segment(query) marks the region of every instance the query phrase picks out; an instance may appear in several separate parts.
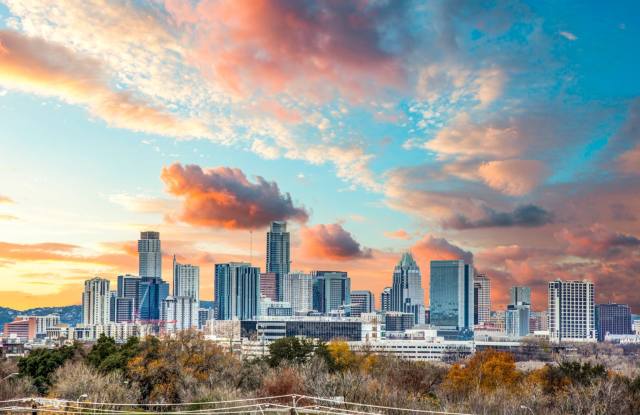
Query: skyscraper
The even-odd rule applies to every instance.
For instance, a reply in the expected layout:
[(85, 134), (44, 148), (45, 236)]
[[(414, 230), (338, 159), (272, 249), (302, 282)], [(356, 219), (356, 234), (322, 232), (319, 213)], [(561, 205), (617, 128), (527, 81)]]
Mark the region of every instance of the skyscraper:
[(596, 306), (597, 337), (599, 341), (604, 341), (607, 334), (633, 334), (631, 312), (629, 306), (625, 304), (618, 304), (611, 303), (607, 304), (600, 304)]
[(391, 311), (391, 287), (385, 287), (381, 293), (381, 311), (384, 312)]
[(375, 301), (374, 296), (371, 291), (365, 290), (355, 290), (351, 292), (351, 316), (358, 317), (363, 313), (373, 313)]
[(592, 282), (586, 281), (568, 281), (556, 280), (548, 283), (548, 314), (550, 339), (555, 342), (568, 341), (596, 341), (596, 336), (594, 298), (594, 286)]
[(272, 300), (281, 300), (282, 295), (280, 292), (280, 283), (282, 276), (290, 272), (290, 235), (286, 228), (286, 222), (282, 221), (273, 221), (271, 225), (266, 237), (266, 268), (265, 272), (270, 273), (275, 273), (277, 276), (276, 281), (277, 285), (276, 289), (278, 298)]
[(140, 298), (138, 302), (139, 306), (138, 315), (138, 319), (147, 322), (152, 322), (161, 319), (162, 301), (168, 297), (169, 293), (169, 284), (159, 278), (153, 277), (142, 277), (140, 280)]
[(215, 264), (215, 299), (218, 310), (217, 319), (222, 320), (241, 319), (239, 320), (255, 319), (259, 314), (260, 288), (260, 271), (258, 267), (253, 267), (248, 263), (242, 263), (230, 262), (232, 263)]
[(430, 263), (430, 323), (435, 326), (442, 335), (452, 338), (467, 338), (473, 335), (474, 294), (473, 283), (474, 278), (473, 265), (465, 264), (464, 260), (435, 260)]
[(174, 254), (173, 261), (173, 297), (191, 297), (197, 302), (199, 302), (199, 284), (200, 278), (198, 266), (187, 264), (181, 264), (176, 261), (176, 258)]
[(477, 274), (474, 279), (474, 324), (478, 324), (488, 322), (490, 316), (491, 306), (491, 281), (485, 274)]
[(527, 304), (531, 304), (531, 291), (529, 287), (523, 286), (515, 286), (510, 288), (510, 304), (516, 305), (520, 303)]
[[(278, 279), (279, 281), (278, 275), (274, 272), (268, 272), (260, 274), (260, 294), (274, 301), (278, 301), (278, 298), (283, 296), (278, 294)], [(282, 284), (282, 275), (280, 278), (280, 284)], [(280, 291), (282, 291), (282, 287), (280, 287)]]
[(327, 314), (341, 310), (350, 304), (350, 295), (351, 291), (350, 286), (350, 280), (347, 275), (347, 272), (335, 271), (312, 271), (313, 279), (313, 309), (321, 313)]
[(132, 322), (139, 319), (140, 304), (141, 296), (140, 287), (141, 279), (137, 276), (127, 274), (125, 275), (119, 275), (117, 281), (117, 287), (115, 304), (116, 322)]
[(505, 318), (505, 329), (507, 336), (518, 338), (526, 336), (530, 333), (529, 321), (530, 323), (530, 305), (525, 303), (520, 302), (519, 304), (509, 304), (506, 311)]
[(172, 332), (198, 328), (198, 301), (190, 296), (168, 296), (162, 301), (161, 314), (161, 320), (165, 321), (165, 327), (168, 332)]
[(424, 306), (424, 291), (422, 287), (421, 274), (419, 267), (410, 252), (406, 252), (402, 256), (400, 260), (394, 269), (391, 291), (391, 310), (399, 312), (406, 312), (415, 314), (415, 324), (424, 324), (425, 309)]
[(159, 237), (159, 232), (150, 231), (141, 232), (138, 242), (139, 268), (139, 276), (142, 278), (148, 277), (161, 279), (161, 270), (162, 266), (161, 261), (161, 245)]
[(293, 273), (285, 274), (282, 279), (282, 300), (290, 304), (294, 313), (299, 312), (307, 312), (313, 310), (313, 278), (310, 274), (298, 273)]
[(85, 281), (83, 294), (82, 294), (83, 324), (94, 325), (108, 324), (110, 321), (110, 314), (111, 310), (110, 306), (111, 294), (109, 288), (109, 280), (96, 277)]

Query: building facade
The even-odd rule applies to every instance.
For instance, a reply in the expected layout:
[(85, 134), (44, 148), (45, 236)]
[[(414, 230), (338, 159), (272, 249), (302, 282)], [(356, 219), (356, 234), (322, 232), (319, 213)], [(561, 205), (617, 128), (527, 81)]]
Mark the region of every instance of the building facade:
[(282, 283), (282, 279), (284, 275), (279, 278), (275, 272), (260, 273), (260, 291), (261, 295), (266, 297), (274, 301), (278, 301), (278, 300), (281, 295), (278, 294), (278, 289)]
[(117, 279), (117, 285), (115, 311), (115, 322), (133, 322), (140, 318), (140, 308), (141, 292), (140, 288), (141, 279), (137, 276), (127, 274), (125, 275), (119, 275)]
[(221, 320), (242, 319), (255, 319), (259, 314), (260, 288), (260, 271), (258, 267), (253, 267), (248, 263), (244, 263), (230, 262), (232, 263), (218, 264), (215, 265), (215, 299), (218, 311), (217, 318)]
[(146, 277), (151, 278), (161, 278), (162, 270), (162, 266), (161, 262), (162, 258), (160, 237), (159, 232), (150, 231), (141, 232), (138, 242), (139, 268), (139, 276), (142, 278)]
[(391, 311), (413, 313), (416, 324), (424, 324), (424, 291), (422, 287), (421, 274), (420, 269), (410, 252), (406, 252), (402, 256), (400, 260), (394, 269), (391, 291)]
[(382, 312), (391, 311), (391, 287), (385, 287), (381, 293), (381, 297), (380, 298), (381, 304), (380, 304)]
[(359, 317), (363, 313), (371, 313), (375, 311), (375, 306), (374, 308), (375, 301), (373, 293), (367, 290), (353, 290), (350, 295), (351, 301), (351, 316), (355, 317)]
[(153, 277), (142, 277), (140, 280), (140, 287), (139, 308), (137, 320), (145, 322), (152, 322), (160, 320), (161, 316), (161, 302), (169, 296), (169, 284), (159, 278)]
[(198, 328), (198, 318), (199, 302), (191, 296), (167, 296), (162, 302), (162, 308), (161, 319), (165, 326), (166, 332), (170, 333), (185, 330)]
[(510, 304), (516, 305), (520, 303), (525, 304), (531, 304), (531, 292), (530, 287), (522, 286), (515, 286), (510, 288)]
[(479, 274), (474, 277), (474, 324), (487, 323), (490, 317), (491, 305), (491, 282), (487, 275)]
[(85, 281), (82, 297), (83, 321), (84, 324), (109, 324), (111, 313), (110, 304), (111, 296), (109, 288), (110, 283), (109, 280), (96, 277), (89, 280)]
[(596, 341), (594, 294), (594, 284), (589, 281), (570, 281), (556, 280), (548, 283), (548, 301), (549, 335), (551, 340), (555, 342), (570, 341)]
[(384, 316), (385, 326), (385, 332), (403, 332), (410, 329), (414, 327), (415, 323), (415, 319), (413, 313), (400, 312), (394, 311), (386, 312)]
[(473, 266), (464, 262), (464, 260), (437, 260), (431, 261), (430, 272), (430, 323), (437, 328), (439, 333), (446, 337), (453, 338), (470, 338), (473, 334), (474, 305)]
[(530, 321), (530, 305), (528, 304), (521, 303), (514, 305), (512, 304), (508, 305), (505, 316), (505, 329), (507, 336), (515, 338), (523, 337), (529, 335), (530, 331), (529, 323)]
[[(350, 295), (351, 291), (350, 286), (350, 280), (346, 272), (336, 271), (312, 271), (313, 281), (313, 309), (321, 313), (326, 314), (343, 310), (351, 304)], [(347, 314), (350, 310), (346, 310)]]
[(173, 261), (173, 297), (191, 297), (197, 302), (199, 302), (199, 294), (200, 270), (198, 266), (187, 264), (181, 264), (176, 261), (176, 258), (174, 254)]
[(607, 334), (622, 335), (633, 334), (631, 310), (629, 306), (625, 304), (618, 304), (610, 303), (608, 304), (600, 304), (596, 306), (597, 337), (600, 342), (604, 341)]
[(293, 313), (303, 313), (313, 310), (313, 278), (310, 274), (298, 273), (291, 273), (283, 275), (282, 281), (282, 301), (290, 303)]

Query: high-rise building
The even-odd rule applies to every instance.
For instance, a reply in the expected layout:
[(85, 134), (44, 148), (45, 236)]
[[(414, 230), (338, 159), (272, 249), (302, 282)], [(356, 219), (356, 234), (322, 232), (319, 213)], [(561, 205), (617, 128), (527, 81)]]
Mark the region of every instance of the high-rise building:
[[(277, 274), (274, 272), (268, 272), (260, 274), (260, 294), (274, 301), (278, 301), (278, 298), (282, 296), (282, 294), (278, 295), (278, 287), (283, 288), (281, 287), (282, 281), (282, 276), (279, 279)], [(280, 284), (278, 283), (280, 280)]]
[(592, 282), (586, 281), (568, 281), (556, 280), (548, 283), (548, 311), (550, 339), (555, 342), (568, 341), (596, 341), (594, 294), (594, 286)]
[(596, 312), (597, 333), (597, 337), (600, 342), (604, 341), (607, 334), (633, 334), (631, 314), (630, 307), (625, 304), (618, 304), (610, 303), (596, 305), (595, 314)]
[(167, 332), (173, 332), (190, 329), (198, 327), (198, 316), (199, 302), (191, 296), (177, 296), (179, 297), (169, 296), (162, 300), (161, 311), (161, 320), (164, 321)]
[(381, 293), (381, 311), (384, 312), (391, 311), (391, 287), (385, 287)]
[(303, 313), (313, 310), (313, 277), (309, 274), (299, 273), (293, 273), (285, 274), (282, 279), (282, 300), (289, 303), (294, 313)]
[[(335, 271), (312, 271), (313, 281), (313, 309), (321, 313), (327, 314), (345, 309), (351, 303), (350, 296), (351, 291), (350, 286), (350, 280), (347, 275), (347, 272)], [(346, 310), (347, 314), (350, 310)]]
[(173, 261), (173, 297), (191, 297), (197, 302), (199, 302), (199, 286), (200, 276), (199, 272), (200, 270), (198, 266), (187, 264), (181, 264), (176, 261), (176, 258), (174, 254)]
[(508, 305), (505, 316), (505, 329), (507, 336), (517, 338), (529, 335), (530, 331), (529, 323), (530, 319), (530, 305), (522, 302), (515, 305), (512, 304)]
[(169, 296), (169, 284), (159, 278), (153, 277), (142, 277), (140, 280), (139, 309), (137, 319), (147, 322), (153, 322), (161, 319), (162, 301)]
[(110, 304), (111, 296), (109, 288), (109, 280), (96, 277), (85, 281), (84, 290), (82, 295), (83, 317), (83, 323), (87, 325), (93, 325), (108, 324), (110, 320)]
[(413, 313), (398, 312), (394, 311), (386, 312), (384, 318), (385, 324), (385, 330), (387, 333), (394, 332), (403, 332), (412, 328), (415, 324), (415, 318)]
[(422, 287), (421, 274), (420, 269), (410, 252), (406, 252), (402, 256), (400, 260), (394, 269), (393, 276), (393, 281), (391, 289), (391, 310), (399, 312), (407, 312), (415, 314), (415, 324), (424, 324), (424, 291)]
[(509, 304), (516, 305), (520, 303), (525, 304), (531, 304), (531, 291), (529, 287), (523, 286), (515, 286), (510, 288), (510, 300)]
[(363, 313), (373, 313), (375, 301), (374, 296), (371, 291), (365, 290), (355, 290), (350, 293), (351, 301), (351, 316), (358, 317)]
[(112, 322), (116, 322), (117, 314), (117, 306), (116, 308), (117, 300), (117, 291), (111, 289), (110, 294), (110, 314), (109, 321)]
[(430, 323), (436, 327), (443, 336), (451, 338), (470, 338), (473, 334), (474, 300), (474, 289), (473, 284), (474, 278), (473, 265), (465, 264), (464, 260), (436, 260), (431, 262), (430, 267)]
[(140, 308), (141, 293), (140, 288), (141, 279), (137, 276), (127, 274), (125, 275), (119, 275), (117, 281), (117, 286), (115, 306), (115, 322), (134, 322), (140, 318), (139, 314)]
[(230, 262), (232, 263), (215, 264), (215, 299), (218, 310), (217, 319), (224, 320), (238, 319), (243, 320), (256, 318), (259, 314), (260, 288), (260, 271), (258, 267), (253, 267), (248, 263), (242, 263)]
[(271, 225), (266, 237), (266, 273), (276, 273), (276, 291), (278, 298), (273, 298), (273, 300), (282, 300), (282, 295), (280, 292), (280, 282), (283, 276), (290, 272), (290, 233), (287, 231), (286, 222), (282, 221), (273, 221)]
[(530, 333), (534, 333), (536, 331), (548, 331), (548, 317), (546, 311), (531, 311), (530, 316), (530, 320), (529, 327)]
[(488, 322), (490, 316), (491, 306), (491, 281), (485, 274), (477, 274), (474, 279), (474, 324), (479, 324)]
[(138, 242), (139, 268), (139, 276), (142, 278), (161, 278), (162, 264), (161, 243), (159, 237), (159, 232), (150, 231), (141, 232)]

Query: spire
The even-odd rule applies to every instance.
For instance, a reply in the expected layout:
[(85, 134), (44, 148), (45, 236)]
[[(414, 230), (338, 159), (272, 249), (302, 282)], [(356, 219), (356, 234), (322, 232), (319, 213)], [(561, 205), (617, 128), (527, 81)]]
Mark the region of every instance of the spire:
[(417, 266), (417, 265), (410, 251), (406, 251), (408, 252), (403, 253), (398, 265), (402, 267), (408, 267)]

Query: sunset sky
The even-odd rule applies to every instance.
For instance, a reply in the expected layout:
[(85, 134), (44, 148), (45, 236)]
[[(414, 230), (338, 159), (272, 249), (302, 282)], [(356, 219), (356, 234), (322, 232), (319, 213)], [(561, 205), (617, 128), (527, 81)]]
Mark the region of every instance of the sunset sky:
[(160, 231), (164, 254), (164, 279), (171, 280), (170, 257), (201, 266), (201, 298), (213, 300), (213, 268), (216, 261), (249, 260), (264, 269), (265, 232), (270, 220), (288, 220), (292, 234), (292, 270), (332, 269), (349, 271), (354, 289), (371, 289), (376, 296), (391, 283), (393, 267), (403, 251), (411, 249), (420, 265), (427, 294), (429, 260), (465, 257), (492, 279), (494, 310), (504, 306), (511, 285), (531, 285), (535, 310), (546, 308), (546, 283), (554, 278), (594, 280), (597, 300), (628, 303), (640, 313), (640, 2), (402, 1), (204, 0), (200, 1), (0, 0), (0, 306), (19, 308), (79, 304), (83, 281), (97, 274), (115, 281), (117, 274), (138, 272), (135, 242), (143, 229)]

